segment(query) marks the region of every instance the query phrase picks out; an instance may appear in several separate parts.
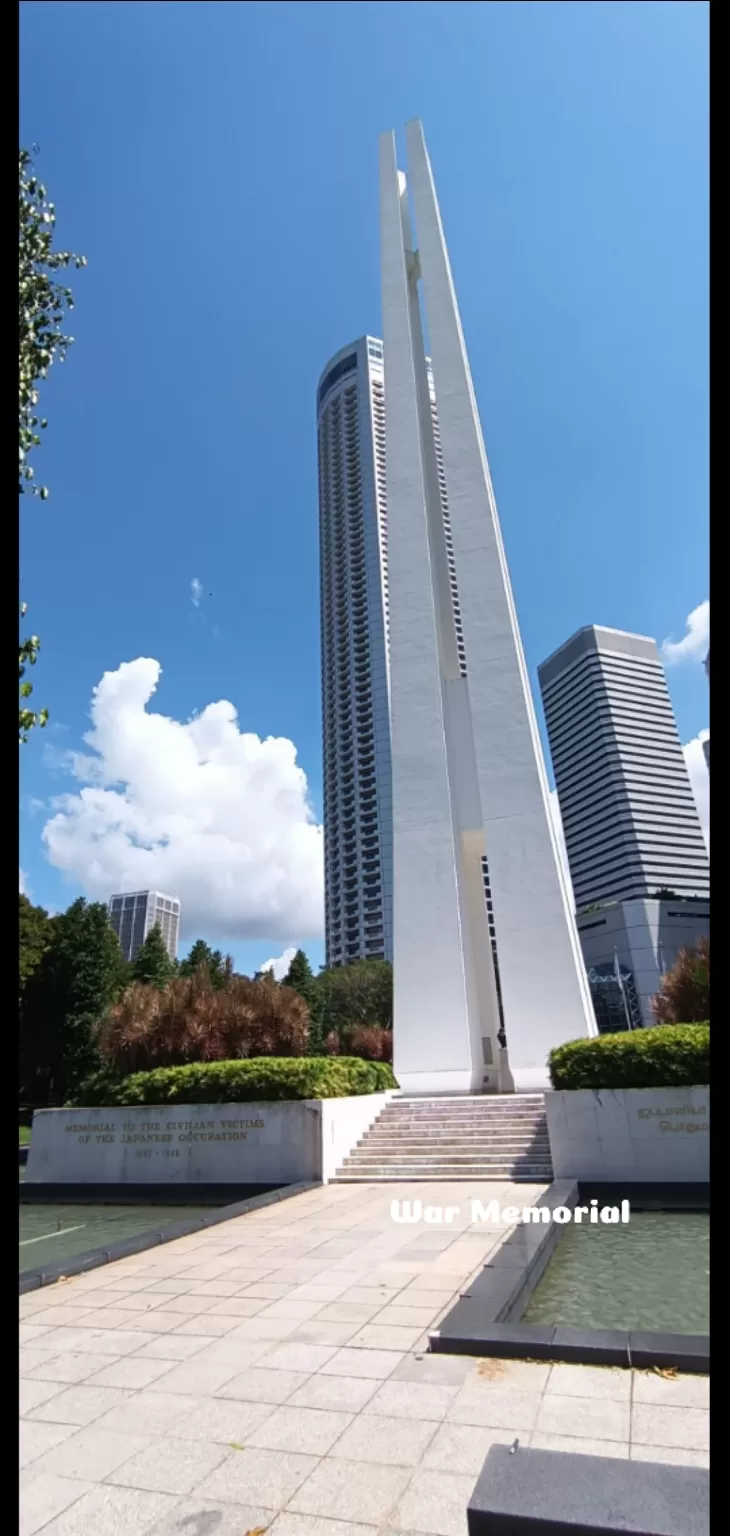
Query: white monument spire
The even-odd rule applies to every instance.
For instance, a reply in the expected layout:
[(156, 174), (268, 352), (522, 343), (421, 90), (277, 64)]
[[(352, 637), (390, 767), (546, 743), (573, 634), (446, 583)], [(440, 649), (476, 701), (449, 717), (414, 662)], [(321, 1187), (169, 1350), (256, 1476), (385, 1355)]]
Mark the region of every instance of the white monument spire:
[[(543, 1069), (551, 1046), (596, 1031), (589, 991), (549, 815), (547, 781), (466, 352), (433, 182), (420, 122), (407, 126), (409, 183), (397, 166), (394, 134), (380, 140), (382, 296), (385, 386), (394, 858), (394, 1043), (396, 1076), (406, 1092), (497, 1090), (500, 999), (512, 1067), (524, 1073)], [(436, 399), (433, 405), (424, 345), (419, 283), (428, 333)], [(491, 944), (486, 895), (492, 904), (497, 948)], [(415, 219), (417, 242), (411, 236), (408, 191)]]

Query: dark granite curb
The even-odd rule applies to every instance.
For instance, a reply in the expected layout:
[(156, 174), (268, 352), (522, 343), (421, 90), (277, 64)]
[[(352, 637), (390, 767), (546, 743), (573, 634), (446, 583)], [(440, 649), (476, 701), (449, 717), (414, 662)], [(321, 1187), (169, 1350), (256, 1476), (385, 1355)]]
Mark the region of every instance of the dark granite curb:
[[(562, 1227), (551, 1222), (545, 1225), (534, 1223), (516, 1226), (491, 1260), (469, 1286), (429, 1338), (430, 1352), (488, 1357), (568, 1362), (631, 1368), (672, 1368), (698, 1374), (709, 1373), (710, 1335), (697, 1336), (672, 1333), (584, 1329), (548, 1324), (540, 1325), (522, 1324), (521, 1318), (559, 1240)], [(642, 1196), (627, 1194), (629, 1186), (588, 1186), (556, 1181), (535, 1204), (535, 1209), (571, 1208), (593, 1196), (615, 1205), (623, 1198), (635, 1199), (636, 1204), (658, 1200), (657, 1186), (642, 1186)], [(693, 1186), (689, 1196), (674, 1187), (667, 1195), (667, 1207), (677, 1209), (680, 1201), (689, 1199), (691, 1210), (707, 1206), (707, 1186)]]
[(705, 1469), (617, 1459), (580, 1453), (522, 1448), (517, 1444), (512, 1448), (501, 1445), (491, 1446), (467, 1508), (467, 1536), (568, 1536), (705, 1536), (709, 1531), (709, 1474)]
[[(219, 1224), (274, 1203), (282, 1201), (301, 1193), (322, 1187), (319, 1182), (309, 1181), (286, 1186), (222, 1207), (214, 1208), (209, 1216), (185, 1219), (129, 1237), (107, 1247), (94, 1249), (45, 1268), (22, 1272), (19, 1277), (19, 1294), (24, 1294), (44, 1286), (56, 1283), (59, 1279), (79, 1274)], [(35, 1187), (45, 1191), (58, 1187), (45, 1185)], [(209, 1191), (198, 1189), (198, 1199)], [(90, 1186), (83, 1186), (83, 1191), (87, 1198)], [(70, 1186), (63, 1186), (68, 1195)], [(81, 1190), (76, 1189), (77, 1200)]]

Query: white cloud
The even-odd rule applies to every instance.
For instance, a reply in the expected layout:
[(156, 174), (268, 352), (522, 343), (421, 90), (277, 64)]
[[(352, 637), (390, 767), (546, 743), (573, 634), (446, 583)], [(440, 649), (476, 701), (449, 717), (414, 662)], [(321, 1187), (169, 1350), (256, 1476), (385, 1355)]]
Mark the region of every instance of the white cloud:
[(677, 664), (687, 661), (697, 661), (704, 662), (709, 646), (710, 600), (705, 600), (689, 614), (686, 620), (686, 632), (682, 639), (676, 642), (669, 638), (665, 639), (661, 648), (665, 662), (670, 665)]
[(261, 973), (271, 970), (276, 981), (281, 981), (288, 971), (297, 951), (295, 947), (289, 947), (277, 958), (272, 958), (266, 961), (260, 968)]
[(30, 895), (27, 883), (27, 878), (22, 869), (19, 869), (19, 894), (24, 894), (28, 897)]
[(157, 888), (180, 897), (184, 932), (241, 940), (266, 938), (287, 941), (321, 937), (323, 926), (323, 840), (309, 803), (306, 775), (297, 764), (295, 744), (284, 738), (265, 738), (240, 731), (234, 705), (223, 700), (211, 704), (186, 723), (147, 710), (161, 675), (158, 661), (140, 657), (106, 673), (94, 691), (91, 710), (92, 728), (85, 738), (92, 754), (67, 754), (66, 766), (83, 787), (53, 800), (54, 813), (42, 833), (50, 863), (75, 879), (90, 899), (106, 900), (113, 891)]
[(682, 747), (705, 840), (709, 852), (710, 840), (710, 808), (709, 799), (710, 779), (702, 744), (710, 735), (709, 729), (699, 731), (698, 736)]
[(203, 592), (203, 585), (199, 578), (195, 577), (191, 580), (190, 586), (191, 588), (191, 600), (194, 607), (198, 608), (200, 604)]

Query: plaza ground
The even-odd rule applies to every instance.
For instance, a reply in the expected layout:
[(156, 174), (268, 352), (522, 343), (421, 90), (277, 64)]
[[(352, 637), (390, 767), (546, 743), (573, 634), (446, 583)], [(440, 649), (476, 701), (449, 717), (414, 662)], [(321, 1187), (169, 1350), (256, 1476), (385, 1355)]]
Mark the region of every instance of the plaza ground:
[[(466, 1505), (490, 1445), (496, 1441), (687, 1465), (708, 1465), (708, 1382), (706, 1378), (426, 1354), (428, 1334), (501, 1240), (505, 1229), (469, 1223), (471, 1198), (521, 1205), (537, 1198), (545, 1186), (472, 1184), (406, 1186), (335, 1185), (319, 1188), (21, 1298), (20, 1536), (240, 1536), (269, 1527), (273, 1536), (466, 1536)], [(390, 1201), (418, 1197), (424, 1204), (461, 1206), (461, 1215), (447, 1228), (398, 1225), (391, 1218)]]

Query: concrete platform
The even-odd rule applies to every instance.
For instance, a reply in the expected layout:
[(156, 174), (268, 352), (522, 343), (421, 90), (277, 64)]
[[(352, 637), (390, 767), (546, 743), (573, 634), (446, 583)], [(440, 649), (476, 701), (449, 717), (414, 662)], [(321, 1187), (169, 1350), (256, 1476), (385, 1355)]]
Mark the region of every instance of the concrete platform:
[(511, 1443), (633, 1460), (706, 1467), (708, 1442), (707, 1379), (524, 1361), (442, 1357), (426, 1355), (427, 1335), (504, 1239), (504, 1229), (470, 1225), (470, 1199), (520, 1204), (543, 1189), (476, 1184), (398, 1186), (397, 1197), (462, 1208), (449, 1227), (396, 1225), (389, 1210), (394, 1190), (339, 1184), (317, 1189), (21, 1298), (20, 1536), (241, 1536), (260, 1527), (277, 1536), (467, 1536), (467, 1507), (491, 1444)]

